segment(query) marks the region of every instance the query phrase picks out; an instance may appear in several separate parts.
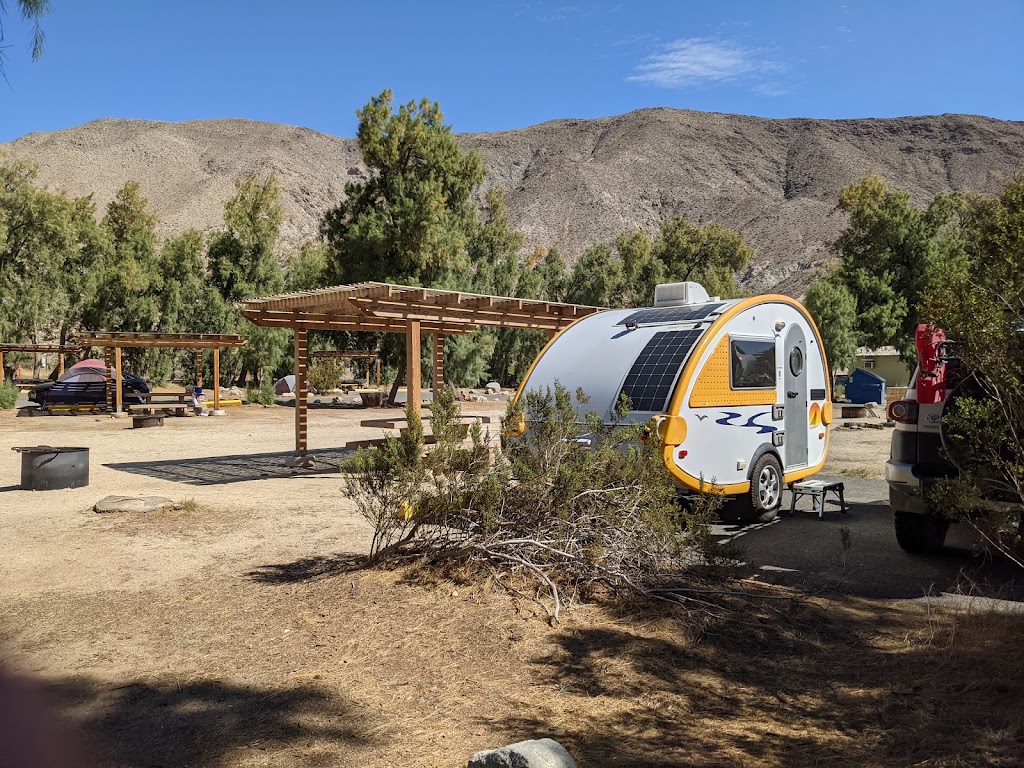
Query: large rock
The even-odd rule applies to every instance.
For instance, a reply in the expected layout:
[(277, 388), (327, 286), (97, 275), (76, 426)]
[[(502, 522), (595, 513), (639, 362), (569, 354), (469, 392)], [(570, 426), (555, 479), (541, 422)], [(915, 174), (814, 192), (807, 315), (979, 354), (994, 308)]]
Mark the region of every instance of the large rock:
[(94, 511), (98, 513), (129, 512), (139, 512), (143, 513), (156, 511), (174, 504), (172, 500), (164, 497), (154, 496), (134, 496), (110, 495), (97, 502), (94, 506)]
[(501, 387), (499, 383), (495, 381), (491, 381), (486, 384), (485, 388), (487, 392), (493, 394), (497, 394), (501, 392)]
[(544, 739), (524, 741), (498, 749), (478, 752), (470, 758), (467, 768), (577, 768), (576, 763), (563, 746), (551, 739)]

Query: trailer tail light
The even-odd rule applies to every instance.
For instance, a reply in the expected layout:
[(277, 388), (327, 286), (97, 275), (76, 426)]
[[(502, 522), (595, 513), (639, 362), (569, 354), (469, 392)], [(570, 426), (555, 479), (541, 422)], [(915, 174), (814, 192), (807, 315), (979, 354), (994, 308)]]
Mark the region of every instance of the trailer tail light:
[(506, 434), (511, 437), (518, 437), (524, 434), (526, 429), (525, 414), (521, 412), (514, 415), (512, 419), (504, 420), (503, 424)]
[(890, 404), (888, 408), (888, 416), (891, 421), (906, 424), (916, 424), (918, 417), (918, 402), (910, 400), (898, 400)]

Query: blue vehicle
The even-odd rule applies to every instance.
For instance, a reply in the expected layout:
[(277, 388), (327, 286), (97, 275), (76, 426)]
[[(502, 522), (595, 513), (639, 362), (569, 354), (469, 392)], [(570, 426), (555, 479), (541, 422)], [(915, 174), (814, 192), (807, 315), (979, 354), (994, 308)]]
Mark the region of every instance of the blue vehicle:
[[(29, 400), (43, 406), (66, 404), (102, 404), (106, 402), (106, 391), (105, 368), (101, 361), (84, 361), (66, 370), (64, 374), (55, 380), (42, 383), (31, 389), (28, 396)], [(136, 400), (141, 403), (143, 399), (130, 397), (135, 394), (151, 392), (148, 383), (141, 377), (128, 373), (122, 373), (122, 391), (124, 400)], [(87, 363), (101, 363), (98, 367)]]

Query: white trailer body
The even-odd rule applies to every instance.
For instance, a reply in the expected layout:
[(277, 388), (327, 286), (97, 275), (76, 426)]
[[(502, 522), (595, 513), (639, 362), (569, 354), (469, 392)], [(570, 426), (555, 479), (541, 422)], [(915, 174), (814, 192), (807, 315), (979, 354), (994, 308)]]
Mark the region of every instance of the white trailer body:
[[(718, 492), (744, 500), (751, 498), (755, 520), (775, 515), (783, 484), (802, 479), (820, 470), (825, 461), (832, 410), (829, 370), (820, 335), (805, 308), (788, 296), (770, 295), (731, 300), (710, 300), (699, 286), (697, 291), (673, 291), (697, 297), (699, 304), (670, 299), (661, 307), (604, 311), (580, 319), (553, 338), (538, 356), (517, 393), (553, 387), (557, 381), (573, 394), (580, 387), (590, 400), (586, 405), (576, 403), (580, 415), (596, 411), (608, 425), (615, 422), (615, 406), (623, 394), (633, 403), (627, 422), (655, 421), (666, 467), (680, 486), (693, 491), (713, 485)], [(758, 500), (759, 486), (766, 484), (769, 493)]]

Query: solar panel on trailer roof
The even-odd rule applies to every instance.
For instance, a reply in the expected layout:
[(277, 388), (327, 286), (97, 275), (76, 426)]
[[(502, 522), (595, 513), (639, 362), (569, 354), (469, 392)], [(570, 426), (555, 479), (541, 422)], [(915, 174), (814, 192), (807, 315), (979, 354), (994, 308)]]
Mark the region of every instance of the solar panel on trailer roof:
[(660, 412), (664, 410), (673, 385), (686, 358), (704, 331), (700, 329), (658, 332), (650, 339), (633, 364), (624, 381), (621, 392), (629, 397), (634, 411)]
[(696, 306), (689, 306), (654, 308), (640, 310), (630, 315), (616, 325), (626, 326), (680, 322), (703, 320), (724, 306), (724, 302), (720, 303), (708, 304)]

